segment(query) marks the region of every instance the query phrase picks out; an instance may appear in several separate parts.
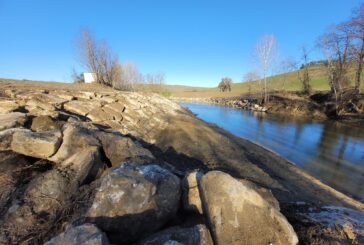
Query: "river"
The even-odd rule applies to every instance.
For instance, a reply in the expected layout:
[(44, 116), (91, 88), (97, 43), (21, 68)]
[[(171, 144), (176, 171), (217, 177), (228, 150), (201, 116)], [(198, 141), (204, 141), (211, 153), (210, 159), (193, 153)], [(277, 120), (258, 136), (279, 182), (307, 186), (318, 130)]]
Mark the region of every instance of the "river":
[(364, 128), (349, 125), (332, 121), (317, 122), (310, 120), (304, 120), (300, 119), (238, 109), (230, 108), (222, 106), (203, 104), (189, 103), (179, 103), (183, 106), (186, 107), (204, 121), (215, 124), (235, 135), (257, 143), (275, 152), (300, 167), (313, 176), (332, 187), (347, 194), (359, 200), (364, 201)]

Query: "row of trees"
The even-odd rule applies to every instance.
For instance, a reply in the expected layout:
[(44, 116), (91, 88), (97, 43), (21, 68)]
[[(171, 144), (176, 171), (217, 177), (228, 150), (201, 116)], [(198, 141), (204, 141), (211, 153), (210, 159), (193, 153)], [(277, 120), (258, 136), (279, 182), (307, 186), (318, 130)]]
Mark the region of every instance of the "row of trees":
[(360, 7), (354, 10), (350, 19), (349, 20), (334, 26), (330, 27), (330, 29), (319, 38), (318, 45), (320, 47), (324, 54), (328, 64), (327, 69), (331, 91), (337, 96), (340, 96), (344, 89), (349, 86), (350, 82), (349, 73), (350, 68), (354, 67), (355, 71), (355, 90), (359, 92), (362, 78), (364, 53), (364, 3)]
[[(350, 73), (354, 66), (355, 72), (355, 90), (360, 93), (360, 87), (363, 77), (364, 47), (364, 3), (360, 7), (354, 10), (349, 20), (337, 25), (331, 27), (329, 31), (320, 36), (316, 46), (324, 53), (325, 60), (314, 62), (309, 60), (310, 51), (305, 47), (301, 47), (301, 57), (299, 61), (289, 58), (283, 58), (281, 62), (278, 62), (278, 54), (276, 38), (274, 34), (269, 34), (265, 35), (259, 39), (253, 52), (253, 63), (257, 64), (257, 69), (248, 72), (244, 75), (243, 82), (258, 81), (263, 104), (269, 101), (269, 89), (267, 77), (273, 73), (273, 68), (280, 73), (286, 74), (297, 69), (297, 77), (302, 85), (302, 91), (307, 94), (311, 93), (310, 76), (310, 66), (317, 65), (323, 65), (326, 69), (331, 90), (339, 98), (341, 94), (350, 84)], [(285, 90), (287, 75), (282, 76), (283, 81), (282, 89)]]
[[(118, 57), (111, 49), (105, 41), (97, 41), (87, 29), (80, 32), (80, 33), (76, 41), (76, 47), (80, 64), (86, 70), (95, 74), (97, 83), (112, 87), (119, 90), (125, 90), (129, 91), (138, 89), (142, 89), (148, 86), (148, 89), (155, 91), (161, 90), (165, 82), (165, 75), (162, 73), (143, 75), (133, 63), (121, 63), (118, 58)], [(83, 81), (83, 78), (74, 69), (73, 74), (73, 81)]]

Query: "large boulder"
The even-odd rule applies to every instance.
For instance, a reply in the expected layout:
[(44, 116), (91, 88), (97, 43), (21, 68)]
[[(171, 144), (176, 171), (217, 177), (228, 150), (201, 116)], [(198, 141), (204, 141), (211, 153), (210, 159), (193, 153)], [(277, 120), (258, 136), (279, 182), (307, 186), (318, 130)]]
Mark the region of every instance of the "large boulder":
[(25, 155), (45, 159), (53, 155), (58, 149), (61, 143), (62, 139), (60, 133), (54, 132), (34, 132), (30, 131), (17, 131), (13, 133), (11, 145), (11, 149), (15, 152)]
[(78, 245), (82, 244), (89, 245), (107, 245), (109, 244), (107, 236), (93, 224), (84, 224), (80, 226), (71, 227), (64, 232), (53, 238), (43, 245)]
[[(172, 227), (154, 234), (139, 242), (136, 244), (143, 245), (154, 245), (175, 244), (202, 245), (214, 245), (209, 231), (205, 225), (200, 224), (192, 227)], [(172, 241), (177, 243), (168, 243)]]
[(90, 146), (89, 148), (82, 149), (78, 152), (63, 162), (59, 164), (60, 167), (65, 168), (72, 170), (72, 178), (79, 183), (78, 185), (89, 183), (95, 179), (96, 177), (100, 176), (105, 166), (102, 159), (99, 148), (94, 146)]
[(122, 244), (134, 242), (142, 236), (146, 236), (157, 230), (175, 215), (179, 205), (180, 195), (180, 182), (178, 178), (168, 171), (156, 165), (125, 164), (114, 169), (103, 177), (100, 188), (96, 192), (93, 203), (87, 213), (86, 218), (87, 222), (94, 223), (100, 228), (107, 233), (111, 242)]
[(203, 174), (201, 172), (197, 171), (192, 171), (194, 172), (187, 173), (182, 182), (183, 204), (184, 209), (188, 211), (195, 212), (201, 214), (203, 214), (202, 206), (200, 197), (199, 186), (199, 182)]
[(4, 114), (0, 114), (0, 130), (3, 130), (16, 127), (20, 127), (24, 125), (27, 119), (27, 117), (24, 113), (16, 112), (11, 112), (13, 113)]
[(93, 135), (92, 129), (89, 129), (76, 124), (69, 123), (64, 125), (63, 136), (63, 141), (56, 154), (49, 159), (50, 160), (58, 163), (62, 162), (76, 154), (82, 150), (94, 146), (98, 147), (101, 146), (100, 143)]
[(155, 159), (151, 152), (137, 144), (132, 140), (128, 137), (124, 137), (117, 133), (108, 133), (100, 131), (96, 134), (101, 143), (104, 150), (106, 156), (111, 162), (112, 166), (116, 166), (123, 162), (127, 162), (129, 161), (141, 163), (148, 162), (155, 160)]
[(201, 189), (202, 203), (205, 213), (209, 221), (215, 244), (280, 244), (284, 245), (289, 244), (293, 245), (298, 243), (298, 238), (292, 227), (283, 215), (260, 196), (257, 192), (225, 173), (218, 171), (210, 171), (202, 177), (200, 185)]

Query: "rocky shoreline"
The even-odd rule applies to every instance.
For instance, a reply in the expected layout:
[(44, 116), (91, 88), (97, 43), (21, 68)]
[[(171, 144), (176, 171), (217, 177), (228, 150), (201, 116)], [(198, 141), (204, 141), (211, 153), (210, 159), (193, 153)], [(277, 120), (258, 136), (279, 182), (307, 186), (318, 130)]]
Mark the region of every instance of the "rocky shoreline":
[(305, 118), (317, 120), (323, 120), (330, 119), (349, 123), (360, 126), (364, 125), (364, 94), (357, 94), (355, 91), (349, 90), (343, 93), (340, 100), (337, 105), (337, 110), (335, 110), (334, 96), (327, 92), (318, 92), (309, 96), (291, 92), (292, 93), (274, 93), (270, 95), (270, 100), (266, 105), (261, 105), (260, 100), (260, 95), (242, 95), (238, 97), (217, 97), (199, 98), (177, 97), (171, 97), (172, 101), (183, 102), (204, 103), (216, 105), (220, 105), (235, 108), (260, 112), (265, 112), (287, 116), (296, 116), (301, 118)]
[(276, 155), (248, 141), (236, 137), (213, 125), (205, 123), (177, 104), (157, 95), (111, 91), (99, 91), (95, 92), (75, 90), (10, 87), (0, 87), (0, 186), (0, 244), (192, 244), (298, 244), (327, 244), (337, 242), (343, 244), (359, 244), (364, 242), (363, 204), (325, 185)]

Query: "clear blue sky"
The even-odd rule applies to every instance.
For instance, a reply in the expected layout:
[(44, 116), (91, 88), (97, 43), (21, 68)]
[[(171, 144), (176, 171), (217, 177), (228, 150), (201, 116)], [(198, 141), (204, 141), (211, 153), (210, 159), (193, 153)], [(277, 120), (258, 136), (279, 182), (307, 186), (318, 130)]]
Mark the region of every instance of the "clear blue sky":
[[(223, 76), (230, 76), (236, 81), (240, 81), (244, 73), (251, 69), (251, 54), (257, 39), (266, 33), (274, 33), (277, 38), (281, 55), (299, 58), (299, 49), (303, 44), (313, 47), (317, 38), (329, 25), (343, 21), (349, 16), (352, 8), (360, 4), (361, 0), (307, 0), (303, 1), (285, 0), (218, 1), (180, 0), (111, 1), (42, 0), (0, 0), (0, 77), (7, 78), (62, 81), (69, 81), (71, 68), (77, 65), (74, 44), (75, 36), (82, 27), (88, 27), (99, 39), (105, 39), (118, 55), (121, 61), (133, 61), (143, 73), (165, 72), (168, 84), (180, 84), (200, 86), (215, 86)], [(312, 59), (319, 58), (317, 50), (312, 53)]]

